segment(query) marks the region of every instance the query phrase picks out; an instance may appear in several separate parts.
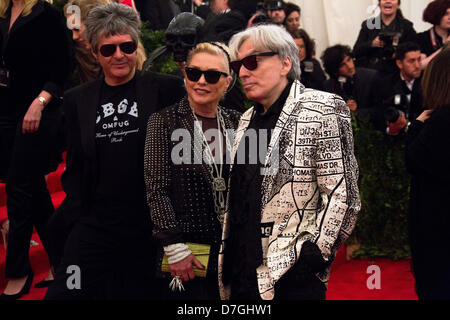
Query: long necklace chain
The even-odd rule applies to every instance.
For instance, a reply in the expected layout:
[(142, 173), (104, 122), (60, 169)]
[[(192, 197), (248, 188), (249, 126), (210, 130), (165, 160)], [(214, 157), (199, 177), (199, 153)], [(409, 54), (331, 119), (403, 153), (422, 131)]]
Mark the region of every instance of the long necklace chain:
[[(211, 150), (197, 116), (192, 108), (193, 117), (194, 115), (196, 129), (200, 131), (202, 135), (202, 143), (208, 157), (208, 164), (212, 181), (212, 190), (216, 215), (220, 223), (223, 224), (225, 211), (226, 211), (226, 203), (224, 194), (227, 190), (225, 179), (222, 176), (223, 164), (217, 164)], [(224, 120), (219, 109), (217, 112), (217, 123), (219, 134), (219, 155), (223, 157), (223, 149), (222, 133), (225, 140), (227, 152), (231, 150), (230, 142), (227, 136), (226, 128)]]

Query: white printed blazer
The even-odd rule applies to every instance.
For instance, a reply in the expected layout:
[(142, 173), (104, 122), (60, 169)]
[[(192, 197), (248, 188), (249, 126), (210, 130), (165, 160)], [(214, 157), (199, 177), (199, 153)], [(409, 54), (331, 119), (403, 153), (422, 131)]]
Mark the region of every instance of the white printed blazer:
[[(268, 242), (263, 244), (263, 263), (257, 269), (257, 277), (260, 296), (265, 300), (272, 300), (275, 294), (274, 285), (301, 257), (300, 252), (303, 243), (308, 240), (318, 245), (325, 261), (332, 263), (340, 246), (349, 236), (354, 228), (360, 207), (358, 184), (358, 168), (354, 153), (354, 147), (350, 112), (344, 101), (337, 95), (305, 88), (299, 81), (295, 81), (273, 132), (268, 151), (265, 165), (266, 169), (262, 184), (261, 223), (274, 222), (273, 230)], [(229, 299), (231, 287), (223, 285), (222, 280), (223, 263), (226, 258), (223, 254), (230, 226), (229, 219), (230, 210), (226, 211), (224, 221), (221, 252), (219, 256), (219, 283), (222, 299)], [(241, 117), (234, 141), (232, 157), (235, 157), (239, 144), (247, 129), (255, 109), (251, 108)], [(316, 275), (326, 286), (329, 278), (329, 266), (325, 271)]]

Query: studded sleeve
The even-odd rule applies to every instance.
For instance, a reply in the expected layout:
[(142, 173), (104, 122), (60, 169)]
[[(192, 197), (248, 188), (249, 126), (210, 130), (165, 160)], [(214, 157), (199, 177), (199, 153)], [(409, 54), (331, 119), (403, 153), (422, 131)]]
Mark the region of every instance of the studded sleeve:
[(162, 114), (156, 113), (149, 118), (146, 137), (145, 146), (144, 172), (147, 194), (147, 200), (150, 210), (152, 220), (154, 225), (153, 234), (161, 243), (164, 246), (176, 243), (184, 242), (182, 238), (182, 233), (177, 223), (173, 206), (170, 198), (169, 189), (171, 183), (170, 156), (170, 134), (168, 126), (165, 122)]

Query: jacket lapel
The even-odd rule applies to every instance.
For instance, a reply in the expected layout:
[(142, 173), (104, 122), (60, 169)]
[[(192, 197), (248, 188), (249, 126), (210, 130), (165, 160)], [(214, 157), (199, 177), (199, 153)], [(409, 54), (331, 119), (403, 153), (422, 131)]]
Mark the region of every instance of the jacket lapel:
[(25, 25), (30, 21), (34, 19), (44, 11), (44, 4), (40, 2), (37, 2), (35, 6), (33, 7), (32, 11), (28, 16), (24, 16), (20, 15), (18, 19), (16, 20), (11, 29), (9, 32), (10, 35), (18, 29)]
[(157, 93), (159, 91), (157, 87), (158, 83), (155, 82), (153, 78), (149, 76), (143, 77), (140, 71), (136, 70), (136, 97), (139, 119), (139, 137), (142, 143), (146, 142), (145, 141), (147, 124), (149, 118), (151, 114), (157, 111), (156, 105), (158, 104)]
[(271, 176), (278, 173), (279, 163), (281, 157), (280, 142), (280, 137), (283, 132), (294, 130), (296, 128), (289, 128), (290, 123), (289, 121), (294, 109), (297, 105), (298, 97), (304, 92), (305, 88), (299, 81), (295, 81), (292, 85), (290, 92), (282, 111), (278, 119), (269, 145), (264, 167), (269, 170), (263, 179), (262, 184), (263, 195), (262, 196), (262, 210), (270, 197), (270, 196), (273, 185)]
[(243, 114), (240, 119), (234, 140), (231, 156), (230, 171), (231, 172), (232, 172), (234, 165), (235, 157), (240, 143), (249, 125), (251, 120), (253, 117), (255, 112), (254, 107), (252, 107)]
[(97, 111), (100, 101), (100, 94), (103, 82), (103, 78), (90, 83), (92, 84), (86, 89), (83, 95), (79, 97), (80, 102), (78, 105), (78, 115), (82, 138), (81, 136), (83, 147), (87, 154), (88, 155), (93, 158), (95, 157), (95, 127), (96, 123)]
[(290, 93), (286, 101), (282, 111), (278, 119), (272, 135), (265, 161), (265, 167), (269, 164), (275, 146), (279, 145), (279, 140), (281, 132), (286, 129), (284, 128), (288, 122), (289, 116), (291, 115), (294, 108), (296, 106), (295, 97), (302, 93), (304, 89), (304, 86), (300, 84), (301, 83), (297, 81), (292, 84), (292, 87)]

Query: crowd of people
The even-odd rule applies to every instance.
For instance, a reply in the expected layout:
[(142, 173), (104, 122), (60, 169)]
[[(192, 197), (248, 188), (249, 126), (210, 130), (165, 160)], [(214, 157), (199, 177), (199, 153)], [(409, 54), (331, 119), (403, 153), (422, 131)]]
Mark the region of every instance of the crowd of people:
[[(420, 299), (450, 299), (450, 255), (444, 237), (450, 214), (441, 202), (447, 191), (445, 163), (449, 149), (445, 147), (450, 105), (449, 58), (450, 0), (433, 0), (424, 11), (423, 19), (434, 27), (417, 35), (412, 23), (403, 16), (399, 0), (379, 0), (378, 28), (373, 26), (373, 20), (364, 21), (353, 49), (341, 43), (328, 48), (316, 58), (315, 42), (301, 26), (301, 7), (283, 1), (187, 0), (66, 0), (63, 15), (45, 0), (8, 0), (0, 2), (0, 178), (6, 185), (8, 218), (10, 222), (5, 274), (9, 281), (0, 299), (15, 300), (29, 292), (34, 277), (27, 254), (34, 226), (48, 255), (51, 269), (37, 287), (48, 287), (45, 299), (144, 299), (325, 300), (330, 267), (339, 248), (351, 234), (361, 207), (358, 185), (358, 167), (353, 148), (352, 117), (369, 120), (374, 129), (407, 142), (406, 164), (413, 178), (409, 227), (416, 291)], [(62, 184), (67, 197), (55, 212), (45, 181), (45, 175), (55, 170), (63, 151), (67, 152)], [(146, 53), (140, 37), (142, 21), (148, 21), (151, 28), (165, 30), (165, 47)], [(179, 67), (170, 76), (151, 71), (155, 59), (169, 54)], [(75, 265), (82, 271), (79, 285), (69, 286), (70, 270)], [(69, 79), (76, 73), (80, 86), (68, 88)], [(246, 98), (252, 102), (250, 110), (245, 107)]]

